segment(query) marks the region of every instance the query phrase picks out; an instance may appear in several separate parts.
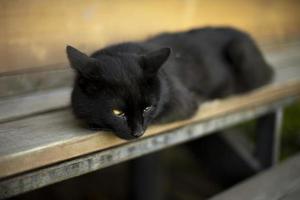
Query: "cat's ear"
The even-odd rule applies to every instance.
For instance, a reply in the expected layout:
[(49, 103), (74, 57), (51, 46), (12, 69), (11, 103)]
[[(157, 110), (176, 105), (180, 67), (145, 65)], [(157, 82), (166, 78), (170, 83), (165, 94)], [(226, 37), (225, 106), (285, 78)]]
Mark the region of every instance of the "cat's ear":
[(142, 62), (141, 67), (142, 67), (145, 74), (148, 75), (155, 75), (159, 69), (164, 63), (168, 58), (171, 52), (171, 49), (169, 48), (161, 48), (161, 49), (154, 51), (151, 52), (143, 56), (142, 57)]
[(67, 56), (72, 68), (74, 69), (81, 74), (84, 74), (86, 70), (87, 69), (85, 69), (88, 63), (91, 59), (90, 57), (73, 47), (68, 45), (66, 48), (66, 50)]

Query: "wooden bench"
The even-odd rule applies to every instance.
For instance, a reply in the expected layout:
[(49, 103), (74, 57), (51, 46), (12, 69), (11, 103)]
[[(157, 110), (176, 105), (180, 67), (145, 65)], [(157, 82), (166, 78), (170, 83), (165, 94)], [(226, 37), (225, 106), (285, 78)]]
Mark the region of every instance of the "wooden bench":
[[(281, 109), (297, 100), (300, 95), (300, 70), (299, 66), (300, 60), (300, 45), (291, 45), (267, 54), (268, 60), (275, 66), (276, 76), (273, 84), (244, 95), (230, 97), (226, 99), (209, 102), (200, 107), (196, 115), (190, 119), (163, 125), (150, 127), (143, 138), (129, 142), (116, 138), (112, 133), (98, 132), (82, 129), (72, 115), (69, 108), (69, 96), (71, 89), (70, 85), (73, 73), (68, 69), (57, 69), (50, 71), (37, 71), (32, 73), (0, 77), (0, 86), (2, 91), (12, 91), (8, 89), (12, 84), (18, 89), (10, 94), (14, 95), (0, 98), (0, 199), (16, 195), (109, 166), (181, 143), (192, 140), (239, 123), (271, 113), (271, 122), (263, 132), (262, 137), (258, 142), (258, 160), (265, 167), (273, 165), (276, 160), (276, 151), (278, 151), (278, 141), (281, 113)], [(34, 82), (44, 83), (37, 90), (34, 86)]]
[(298, 200), (300, 195), (300, 153), (282, 164), (264, 172), (257, 175), (249, 180), (245, 181), (230, 189), (210, 199), (211, 200), (229, 200), (233, 199), (254, 200), (292, 200)]

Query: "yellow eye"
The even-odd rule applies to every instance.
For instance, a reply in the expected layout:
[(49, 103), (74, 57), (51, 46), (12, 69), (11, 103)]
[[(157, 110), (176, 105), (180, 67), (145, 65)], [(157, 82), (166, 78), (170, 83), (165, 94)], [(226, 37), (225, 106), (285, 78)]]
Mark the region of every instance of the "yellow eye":
[(112, 110), (112, 111), (114, 115), (119, 116), (120, 116), (120, 117), (125, 115), (125, 113), (119, 110), (115, 109)]
[(144, 108), (144, 112), (147, 112), (151, 110), (152, 108), (152, 106), (146, 106), (148, 107)]

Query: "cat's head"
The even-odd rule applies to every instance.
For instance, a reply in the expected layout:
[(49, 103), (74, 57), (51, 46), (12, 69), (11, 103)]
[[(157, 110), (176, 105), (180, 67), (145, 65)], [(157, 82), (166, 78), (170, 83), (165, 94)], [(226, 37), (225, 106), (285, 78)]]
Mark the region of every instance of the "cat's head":
[(124, 139), (133, 139), (143, 135), (146, 128), (159, 111), (159, 105), (161, 93), (161, 84), (158, 77), (160, 68), (170, 55), (170, 48), (163, 48), (144, 55), (109, 54), (97, 55), (97, 58), (90, 57), (71, 46), (67, 46), (67, 55), (72, 68), (75, 69), (77, 75), (75, 81), (71, 99), (72, 106), (74, 114), (79, 118), (83, 120), (89, 125), (98, 128), (111, 130)]

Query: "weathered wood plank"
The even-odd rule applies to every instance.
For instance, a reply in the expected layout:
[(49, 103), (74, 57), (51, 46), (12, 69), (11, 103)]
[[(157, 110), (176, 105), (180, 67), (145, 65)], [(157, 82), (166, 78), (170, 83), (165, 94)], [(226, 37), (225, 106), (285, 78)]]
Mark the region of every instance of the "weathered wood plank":
[(300, 65), (296, 65), (298, 66), (288, 66), (283, 68), (279, 68), (275, 71), (276, 73), (274, 78), (274, 82), (279, 83), (283, 83), (287, 80), (300, 80)]
[(257, 175), (249, 180), (247, 180), (240, 184), (210, 199), (212, 200), (226, 200), (233, 199), (254, 200), (286, 200), (299, 199), (300, 189), (300, 155), (298, 154), (292, 158), (282, 164), (277, 166), (272, 169)]
[(21, 118), (30, 115), (41, 113), (46, 111), (64, 108), (69, 106), (69, 102), (71, 89), (72, 88), (68, 87), (66, 88), (62, 88), (42, 91), (38, 92), (30, 93), (30, 95), (25, 95), (16, 97), (4, 98), (0, 99), (0, 122), (8, 121), (14, 119)]
[(276, 42), (273, 46), (269, 47), (266, 43), (266, 45), (262, 45), (260, 46), (262, 50), (264, 53), (264, 55), (268, 62), (272, 63), (275, 67), (285, 67), (286, 65), (287, 64), (291, 62), (296, 61), (296, 63), (299, 63), (299, 58), (300, 42), (299, 40), (295, 40), (293, 41), (280, 44), (276, 44)]
[(0, 77), (0, 98), (4, 97), (20, 95), (32, 92), (42, 91), (43, 90), (54, 89), (60, 87), (64, 87), (71, 86), (73, 82), (74, 75), (71, 68), (65, 68), (63, 69), (55, 69), (26, 71), (22, 71), (22, 73), (16, 74), (2, 74)]
[[(63, 162), (63, 163), (54, 165), (40, 169), (35, 170), (31, 172), (0, 180), (0, 199), (13, 196), (64, 180), (84, 174), (93, 171), (152, 152), (200, 137), (210, 133), (236, 124), (243, 121), (252, 119), (271, 111), (279, 107), (289, 104), (295, 100), (295, 97), (291, 97), (275, 101), (266, 105), (254, 106), (256, 108), (248, 107), (242, 111), (224, 113), (217, 116), (205, 118), (198, 123), (193, 123), (188, 126), (178, 126), (174, 124), (152, 128), (148, 131), (147, 136), (141, 139), (130, 142), (122, 141), (110, 135), (104, 136), (104, 133), (92, 134), (80, 137), (90, 140), (93, 137), (94, 142), (102, 143), (112, 142), (112, 144), (108, 144), (111, 148), (99, 151)], [(65, 155), (66, 150), (69, 154), (72, 150), (66, 146), (56, 148), (57, 152), (49, 151), (44, 156), (51, 159), (50, 155), (56, 152), (55, 157)], [(78, 148), (83, 153), (82, 145), (89, 146), (94, 144), (90, 142), (81, 142), (80, 145), (75, 141), (72, 145), (73, 151)], [(30, 160), (25, 160), (24, 164)], [(34, 157), (37, 155), (31, 153)], [(218, 105), (222, 106), (222, 102)]]
[[(126, 143), (126, 141), (117, 138), (111, 134), (102, 132), (93, 132), (79, 128), (69, 111), (62, 111), (30, 117), (24, 119), (0, 124), (0, 177), (4, 177), (71, 158)], [(293, 81), (288, 83), (277, 85), (271, 85), (248, 94), (241, 96), (232, 97), (221, 101), (216, 100), (200, 107), (195, 116), (190, 119), (149, 128), (145, 136), (155, 135), (178, 128), (234, 112), (240, 112), (247, 109), (255, 111), (257, 106), (266, 106), (271, 103), (300, 96), (300, 81)]]

